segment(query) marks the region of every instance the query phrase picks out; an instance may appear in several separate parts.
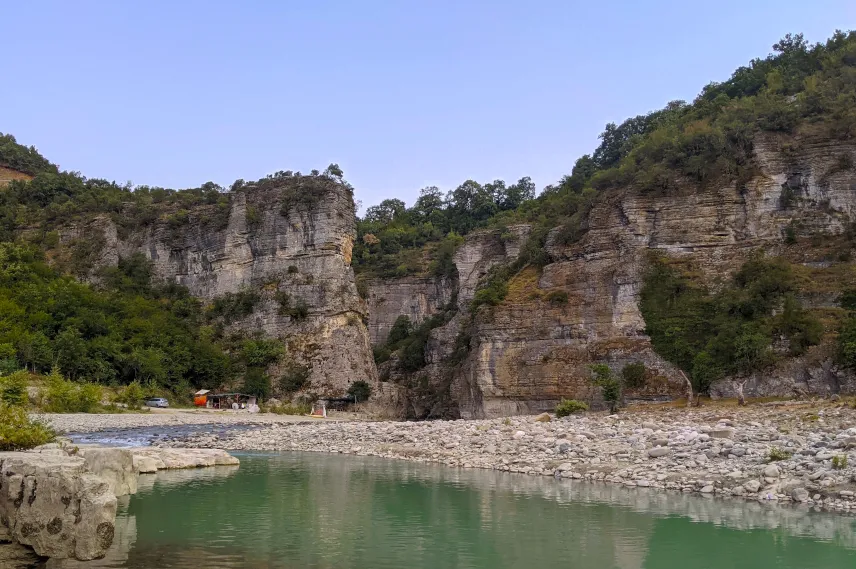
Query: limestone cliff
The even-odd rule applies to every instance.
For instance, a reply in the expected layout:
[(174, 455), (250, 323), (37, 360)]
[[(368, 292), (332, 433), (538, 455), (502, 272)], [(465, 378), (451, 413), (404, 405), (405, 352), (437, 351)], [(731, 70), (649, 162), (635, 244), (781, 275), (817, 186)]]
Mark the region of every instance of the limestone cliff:
[[(376, 385), (377, 376), (365, 323), (367, 307), (357, 293), (350, 259), (355, 230), (354, 202), (350, 188), (321, 176), (295, 178), (267, 179), (226, 194), (229, 200), (217, 205), (198, 205), (187, 210), (162, 213), (157, 219), (141, 227), (102, 217), (61, 231), (61, 241), (69, 246), (84, 240), (97, 244), (90, 274), (95, 275), (99, 266), (114, 265), (121, 259), (139, 251), (152, 261), (155, 276), (184, 286), (193, 295), (205, 301), (246, 290), (258, 292), (261, 297), (252, 314), (229, 324), (229, 328), (279, 338), (286, 344), (288, 359), (311, 367), (310, 390), (321, 394), (342, 395), (352, 381), (363, 380)], [(306, 318), (287, 315), (281, 309), (283, 297), (307, 307)]]
[[(470, 234), (455, 256), (459, 279), (418, 279), (371, 281), (369, 287), (369, 326), (374, 344), (382, 343), (397, 315), (406, 314), (417, 322), (441, 310), (445, 302), (457, 297), (458, 311), (448, 324), (432, 330), (426, 351), (427, 367), (411, 380), (410, 415), (421, 416), (437, 401), (420, 401), (418, 385), (431, 382), (437, 391), (448, 390), (447, 414), (469, 417), (490, 417), (553, 408), (560, 397), (596, 400), (588, 366), (595, 362), (607, 363), (617, 371), (632, 360), (644, 362), (649, 371), (648, 386), (634, 396), (677, 395), (681, 389), (676, 370), (653, 351), (638, 304), (647, 255), (652, 251), (692, 263), (713, 286), (757, 251), (786, 258), (803, 269), (801, 293), (804, 303), (822, 312), (837, 311), (837, 291), (856, 282), (852, 262), (833, 256), (834, 245), (856, 214), (856, 145), (802, 141), (795, 152), (793, 141), (769, 136), (755, 140), (756, 172), (745, 184), (728, 183), (707, 191), (689, 185), (678, 195), (656, 196), (630, 188), (601, 196), (589, 214), (587, 234), (570, 246), (557, 245), (554, 231), (546, 245), (552, 261), (540, 272), (526, 268), (511, 280), (508, 295), (501, 305), (478, 313), (471, 323), (467, 308), (480, 277), (493, 265), (514, 259), (529, 228), (515, 226), (512, 238), (503, 242), (498, 231)], [(752, 395), (783, 395), (856, 391), (856, 378), (833, 364), (829, 340), (799, 359), (786, 359), (771, 372), (753, 376), (745, 389)], [(785, 245), (786, 228), (810, 243), (803, 246)], [(723, 380), (711, 390), (714, 395), (731, 395), (732, 383)], [(446, 365), (456, 352), (456, 341), (469, 347), (463, 360)], [(386, 374), (397, 380), (393, 361)]]

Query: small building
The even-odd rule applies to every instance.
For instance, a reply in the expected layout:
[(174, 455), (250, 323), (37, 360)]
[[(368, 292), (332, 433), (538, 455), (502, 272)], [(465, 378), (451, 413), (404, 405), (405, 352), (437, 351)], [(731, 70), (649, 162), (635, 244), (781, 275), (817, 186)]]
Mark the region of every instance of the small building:
[(257, 397), (250, 395), (238, 393), (230, 393), (210, 394), (205, 394), (206, 400), (206, 407), (213, 409), (252, 410), (258, 410)]
[(201, 389), (194, 394), (194, 405), (198, 407), (206, 407), (208, 399), (207, 395), (211, 391), (206, 389)]

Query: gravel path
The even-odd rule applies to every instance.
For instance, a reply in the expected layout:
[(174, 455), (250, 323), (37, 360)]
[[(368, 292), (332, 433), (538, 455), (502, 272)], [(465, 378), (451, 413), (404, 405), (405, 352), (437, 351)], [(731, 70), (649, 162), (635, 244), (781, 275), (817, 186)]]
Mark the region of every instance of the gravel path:
[[(531, 475), (550, 476), (691, 493), (799, 503), (828, 510), (856, 513), (856, 410), (843, 405), (818, 405), (810, 406), (634, 410), (613, 416), (593, 413), (538, 423), (533, 416), (478, 421), (301, 423), (262, 425), (258, 428), (215, 434), (195, 434), (165, 444), (176, 446), (217, 447), (238, 450), (294, 450), (369, 455), (426, 462), (438, 462), (457, 467), (494, 469)], [(770, 461), (771, 452), (778, 452), (782, 460)]]

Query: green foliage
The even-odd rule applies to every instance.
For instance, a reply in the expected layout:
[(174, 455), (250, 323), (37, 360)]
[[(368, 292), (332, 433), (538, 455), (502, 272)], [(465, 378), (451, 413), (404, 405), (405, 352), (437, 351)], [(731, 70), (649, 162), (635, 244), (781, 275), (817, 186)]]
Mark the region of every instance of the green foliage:
[(46, 402), (44, 407), (46, 411), (56, 413), (91, 413), (97, 411), (101, 405), (102, 389), (98, 384), (76, 382), (65, 379), (55, 367), (47, 377), (47, 386), (42, 395), (42, 399)]
[(283, 345), (279, 340), (273, 339), (256, 338), (254, 339), (247, 339), (242, 342), (241, 349), (241, 356), (244, 363), (249, 366), (259, 367), (263, 368), (277, 361), (284, 353)]
[(562, 399), (556, 409), (556, 416), (559, 418), (565, 417), (578, 412), (587, 411), (589, 408), (586, 403), (575, 400)]
[(246, 209), (246, 221), (248, 228), (252, 231), (256, 231), (260, 225), (262, 221), (262, 217), (261, 213), (258, 208), (252, 205), (248, 205)]
[(58, 169), (46, 159), (32, 146), (28, 147), (18, 144), (14, 136), (7, 134), (0, 133), (0, 165), (9, 168), (32, 175), (42, 172), (56, 173)]
[(622, 369), (622, 377), (625, 385), (630, 388), (640, 388), (645, 386), (646, 378), (646, 368), (643, 362), (635, 362), (625, 365)]
[(845, 322), (839, 334), (838, 341), (838, 360), (847, 367), (852, 370), (856, 370), (856, 315), (851, 315)]
[(382, 346), (375, 346), (373, 349), (373, 357), (376, 364), (382, 364), (390, 359), (392, 352), (388, 346), (384, 345)]
[(145, 394), (143, 389), (139, 382), (133, 381), (121, 390), (118, 397), (118, 401), (126, 404), (129, 409), (139, 409), (142, 405), (145, 398)]
[(503, 301), (508, 293), (508, 283), (512, 275), (513, 268), (509, 266), (498, 266), (491, 269), (476, 291), (470, 306), (471, 311), (475, 313), (480, 306), (497, 306)]
[(846, 289), (842, 294), (839, 300), (841, 307), (847, 310), (852, 311), (856, 311), (856, 289)]
[[(727, 375), (745, 375), (761, 370), (774, 362), (775, 357), (770, 345), (774, 336), (786, 338), (791, 355), (801, 355), (808, 347), (819, 343), (823, 329), (816, 317), (803, 309), (794, 296), (795, 282), (789, 265), (782, 260), (757, 258), (746, 262), (734, 276), (729, 284), (716, 293), (711, 293), (689, 276), (670, 266), (663, 259), (653, 259), (644, 280), (640, 306), (646, 325), (646, 331), (659, 354), (688, 373), (697, 392), (706, 393), (712, 382)], [(782, 312), (776, 316), (775, 311), (783, 307)]]
[(29, 418), (25, 409), (19, 406), (10, 406), (0, 400), (0, 451), (16, 451), (27, 450), (43, 444), (49, 443), (55, 440), (56, 434), (50, 427), (43, 423)]
[(387, 345), (397, 345), (411, 335), (413, 331), (413, 327), (409, 317), (405, 315), (398, 316), (390, 330), (387, 341)]
[(621, 399), (621, 382), (615, 378), (610, 369), (606, 364), (593, 364), (590, 368), (594, 376), (592, 381), (601, 388), (602, 396), (604, 400), (607, 404), (611, 413), (616, 412)]
[(567, 291), (552, 291), (546, 295), (546, 300), (552, 304), (559, 305), (564, 305), (568, 303), (569, 297)]
[(842, 470), (847, 468), (848, 464), (848, 459), (846, 455), (837, 455), (832, 458), (831, 465), (834, 470)]
[(298, 298), (295, 302), (289, 294), (283, 291), (278, 291), (275, 295), (275, 299), (279, 305), (278, 314), (282, 316), (288, 316), (297, 321), (305, 320), (308, 316), (309, 308), (304, 299)]
[(269, 376), (262, 367), (251, 367), (246, 370), (244, 378), (243, 392), (249, 395), (253, 395), (259, 398), (263, 399), (269, 396), (271, 389), (271, 381)]
[(347, 392), (349, 396), (354, 397), (357, 402), (361, 402), (366, 401), (370, 398), (372, 390), (370, 384), (363, 380), (358, 380), (351, 383)]
[(795, 223), (791, 222), (785, 228), (785, 238), (784, 240), (787, 245), (793, 245), (797, 243), (797, 236)]
[(215, 298), (212, 304), (208, 309), (207, 316), (212, 319), (220, 318), (227, 324), (228, 324), (246, 317), (253, 313), (255, 307), (261, 299), (257, 292), (250, 290), (243, 290), (236, 293), (226, 293), (219, 297)]
[(274, 405), (261, 408), (263, 411), (281, 415), (308, 415), (311, 411), (311, 406), (307, 403), (288, 403), (286, 404)]
[(308, 384), (311, 370), (308, 366), (297, 364), (291, 361), (285, 368), (280, 378), (279, 383), (280, 389), (286, 393), (292, 393), (300, 390)]
[(103, 285), (97, 288), (60, 275), (45, 264), (42, 253), (35, 249), (10, 243), (0, 243), (0, 361), (12, 360), (16, 369), (25, 368), (45, 374), (55, 362), (70, 379), (91, 381), (104, 384), (154, 380), (164, 385), (175, 386), (184, 381), (196, 386), (214, 386), (230, 372), (229, 358), (211, 338), (203, 336), (202, 316), (198, 301), (190, 297), (185, 289), (172, 285), (153, 284), (148, 261), (138, 255), (121, 260), (118, 267), (105, 272)]
[(778, 447), (772, 447), (768, 453), (767, 462), (773, 462), (787, 460), (792, 457), (792, 453), (784, 450)]
[(18, 370), (8, 375), (0, 376), (0, 401), (10, 406), (22, 406), (26, 404), (28, 399), (27, 392), (28, 375), (26, 371)]

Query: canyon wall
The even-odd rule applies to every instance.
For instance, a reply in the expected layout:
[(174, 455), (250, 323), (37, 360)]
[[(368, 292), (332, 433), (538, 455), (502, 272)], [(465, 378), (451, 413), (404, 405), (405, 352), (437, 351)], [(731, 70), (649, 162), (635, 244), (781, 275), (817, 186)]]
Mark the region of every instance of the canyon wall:
[[(557, 245), (554, 231), (546, 243), (552, 261), (540, 271), (527, 267), (510, 280), (508, 297), (497, 307), (481, 308), (474, 317), (467, 310), (478, 282), (491, 266), (513, 260), (526, 236), (527, 226), (514, 226), (511, 238), (502, 239), (499, 231), (470, 234), (455, 256), (459, 279), (414, 279), (369, 281), (369, 326), (374, 344), (381, 344), (399, 313), (419, 322), (441, 310), (445, 302), (456, 296), (458, 310), (448, 323), (432, 331), (426, 350), (427, 367), (409, 378), (408, 414), (418, 417), (442, 412), (463, 417), (490, 417), (553, 409), (561, 396), (597, 402), (598, 394), (590, 380), (590, 363), (607, 363), (617, 373), (627, 362), (644, 362), (649, 372), (646, 388), (628, 392), (628, 397), (650, 398), (682, 395), (684, 384), (676, 369), (653, 351), (638, 304), (648, 255), (653, 252), (692, 263), (714, 287), (756, 252), (784, 257), (802, 268), (801, 301), (816, 310), (835, 312), (840, 289), (856, 284), (856, 275), (849, 259), (834, 258), (830, 246), (856, 217), (856, 147), (848, 144), (802, 143), (797, 152), (782, 149), (788, 141), (769, 136), (756, 141), (757, 173), (742, 186), (732, 183), (706, 192), (687, 184), (686, 191), (670, 196), (647, 195), (633, 188), (601, 196), (589, 214), (587, 234), (570, 246)], [(773, 370), (750, 377), (746, 394), (765, 396), (856, 391), (854, 375), (834, 366), (830, 338), (798, 359), (786, 359)], [(394, 361), (381, 366), (381, 376), (402, 383)], [(714, 396), (733, 395), (731, 381), (721, 381), (711, 389)], [(422, 396), (426, 384), (447, 395), (443, 401)], [(784, 236), (789, 226), (800, 244), (788, 247)], [(459, 356), (462, 342), (469, 346), (464, 358)]]

